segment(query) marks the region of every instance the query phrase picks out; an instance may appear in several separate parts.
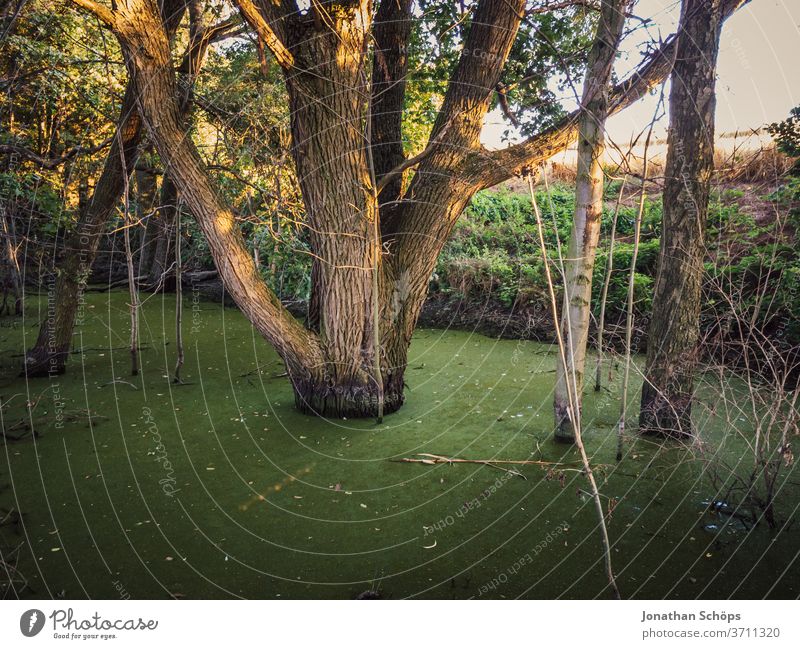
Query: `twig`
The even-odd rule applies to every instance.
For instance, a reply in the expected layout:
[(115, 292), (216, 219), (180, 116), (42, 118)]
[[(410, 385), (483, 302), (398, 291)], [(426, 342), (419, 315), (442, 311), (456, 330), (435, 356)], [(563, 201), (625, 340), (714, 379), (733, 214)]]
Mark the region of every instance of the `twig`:
[(515, 465), (532, 466), (565, 467), (563, 470), (572, 471), (578, 471), (582, 472), (582, 469), (576, 468), (574, 464), (569, 463), (553, 462), (538, 460), (505, 460), (493, 459), (489, 460), (477, 459), (469, 459), (445, 456), (427, 453), (416, 453), (415, 457), (407, 458), (396, 458), (391, 460), (392, 462), (426, 464), (426, 465), (447, 464), (478, 464), (487, 466), (527, 479), (526, 477), (517, 471), (507, 469), (499, 465), (506, 464)]
[(130, 382), (119, 379), (115, 379), (115, 380), (110, 381), (101, 385), (101, 387), (104, 387), (109, 385), (118, 384), (124, 384), (129, 386), (135, 389), (136, 390), (138, 390), (138, 387)]
[(600, 302), (600, 313), (597, 328), (597, 358), (596, 363), (595, 390), (598, 393), (602, 388), (601, 382), (603, 351), (603, 337), (605, 325), (605, 316), (607, 299), (613, 268), (613, 262), (614, 248), (619, 212), (628, 177), (627, 173), (623, 178), (613, 214), (611, 230), (609, 237), (609, 246), (606, 266), (604, 283), (602, 288)]

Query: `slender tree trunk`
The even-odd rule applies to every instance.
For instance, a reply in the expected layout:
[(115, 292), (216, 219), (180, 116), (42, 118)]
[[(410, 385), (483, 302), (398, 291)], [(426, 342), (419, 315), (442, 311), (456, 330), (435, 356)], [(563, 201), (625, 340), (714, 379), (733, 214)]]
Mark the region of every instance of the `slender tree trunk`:
[(129, 297), (130, 337), (131, 376), (137, 376), (139, 371), (138, 355), (139, 303), (139, 294), (137, 280), (135, 273), (134, 257), (131, 242), (130, 230), (133, 225), (130, 218), (127, 173), (126, 176), (126, 185), (124, 191), (124, 212), (123, 227), (124, 247), (128, 280)]
[(655, 117), (650, 126), (644, 147), (641, 192), (637, 213), (635, 218), (634, 229), (633, 249), (628, 278), (625, 336), (625, 358), (617, 436), (617, 448), (616, 459), (618, 463), (622, 458), (625, 431), (626, 427), (627, 408), (632, 350), (632, 337), (634, 322), (634, 296), (636, 267), (638, 258), (642, 220), (647, 196), (646, 186), (648, 179), (649, 149)]
[(663, 219), (658, 271), (654, 290), (653, 313), (648, 336), (648, 350), (639, 421), (640, 433), (684, 438), (692, 434), (691, 414), (698, 341), (704, 256), (704, 239), (713, 166), (716, 64), (723, 18), (723, 0), (684, 0), (675, 66), (671, 76), (670, 125), (663, 197)]
[(174, 235), (173, 231), (177, 216), (179, 198), (177, 188), (167, 172), (163, 178), (160, 196), (160, 204), (155, 215), (155, 249), (148, 276), (148, 287), (154, 291), (169, 291), (173, 289), (174, 275), (171, 271), (175, 259), (174, 246)]
[(155, 211), (158, 191), (156, 175), (150, 171), (137, 169), (135, 173), (137, 196), (137, 217), (144, 226), (142, 230), (141, 243), (139, 247), (139, 255), (137, 265), (137, 276), (146, 275), (145, 270), (151, 268), (157, 240), (155, 233), (157, 221)]
[(591, 313), (591, 298), (593, 274), (603, 209), (604, 177), (602, 162), (605, 146), (605, 124), (608, 113), (608, 96), (611, 71), (618, 48), (629, 0), (603, 0), (600, 19), (594, 44), (589, 56), (579, 126), (576, 197), (576, 206), (565, 267), (565, 283), (564, 302), (560, 327), (566, 344), (566, 365), (559, 364), (554, 397), (555, 441), (574, 442), (574, 421), (576, 414), (570, 410), (569, 390), (571, 383), (575, 397), (574, 407), (581, 408), (587, 342)]
[[(575, 413), (573, 430), (575, 437), (575, 444), (579, 452), (594, 503), (604, 551), (604, 560), (607, 578), (615, 599), (621, 599), (612, 564), (611, 546), (600, 494), (591, 464), (583, 443), (581, 417), (581, 409), (576, 405), (577, 395), (573, 392), (575, 383), (567, 384), (567, 396), (570, 410)], [(528, 183), (533, 211), (536, 221), (538, 238), (543, 262), (552, 315), (555, 320), (558, 316), (557, 301), (544, 236), (541, 214), (537, 204), (532, 176), (528, 176)], [(560, 328), (556, 328), (556, 337), (559, 357), (558, 364), (564, 367), (566, 373), (567, 362), (567, 347)]]
[(602, 386), (602, 364), (604, 352), (604, 334), (607, 297), (613, 270), (613, 258), (617, 225), (620, 207), (627, 182), (627, 173), (623, 179), (615, 207), (612, 219), (612, 224), (609, 239), (609, 247), (604, 282), (601, 294), (600, 303), (600, 310), (597, 328), (597, 353), (594, 391), (599, 392)]
[(21, 315), (23, 311), (23, 300), (24, 290), (18, 256), (18, 245), (14, 223), (14, 217), (13, 213), (6, 216), (4, 209), (0, 205), (0, 220), (3, 230), (2, 234), (5, 242), (6, 262), (6, 266), (9, 277), (7, 284), (11, 287), (14, 293), (14, 315)]
[(182, 283), (181, 232), (181, 218), (180, 209), (176, 210), (175, 233), (175, 287), (176, 309), (175, 323), (176, 329), (176, 346), (177, 354), (176, 363), (174, 371), (174, 383), (181, 383), (181, 372), (184, 362), (184, 351), (182, 329), (183, 302)]

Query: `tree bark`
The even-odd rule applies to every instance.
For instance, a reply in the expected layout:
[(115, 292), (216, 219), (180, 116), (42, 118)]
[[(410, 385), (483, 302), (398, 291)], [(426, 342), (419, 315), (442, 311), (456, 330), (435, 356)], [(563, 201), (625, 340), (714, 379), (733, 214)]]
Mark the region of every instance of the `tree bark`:
[(390, 336), (397, 336), (408, 346), (427, 293), (429, 279), (438, 257), (458, 218), (480, 186), (482, 165), (475, 162), (480, 159), (480, 134), (490, 101), (519, 27), (525, 4), (522, 0), (487, 0), (477, 4), (461, 56), (454, 72), (431, 135), (431, 142), (443, 135), (441, 142), (421, 162), (402, 199), (395, 209), (381, 214), (383, 243), (391, 253), (392, 265), (387, 264), (384, 291), (384, 325)]
[(699, 331), (704, 254), (704, 240), (713, 165), (716, 67), (723, 16), (723, 0), (684, 0), (675, 66), (671, 75), (670, 120), (663, 200), (663, 219), (658, 271), (654, 290), (653, 313), (648, 336), (649, 341), (639, 423), (641, 433), (683, 438), (692, 434), (691, 413)]
[(154, 251), (149, 270), (147, 282), (149, 290), (170, 292), (175, 286), (174, 275), (171, 271), (174, 261), (174, 235), (173, 231), (177, 213), (179, 209), (179, 200), (177, 188), (167, 172), (163, 177), (158, 208), (153, 216), (154, 220)]
[[(372, 96), (370, 116), (371, 122), (371, 142), (376, 180), (380, 180), (404, 161), (402, 123), (408, 66), (408, 46), (412, 28), (411, 0), (382, 0), (376, 12), (373, 29), (374, 51), (371, 91)], [(381, 205), (401, 198), (403, 180), (402, 175), (396, 175), (381, 192)]]
[(379, 217), (367, 164), (363, 119), (366, 115), (366, 38), (370, 17), (367, 2), (351, 4), (339, 18), (341, 24), (329, 26), (326, 19), (289, 24), (290, 49), (295, 63), (285, 74), (289, 94), (294, 163), (304, 202), (315, 266), (311, 289), (316, 312), (315, 317), (324, 363), (313, 371), (297, 394), (300, 409), (326, 415), (367, 414), (376, 408), (378, 389), (373, 383), (370, 369), (372, 365), (370, 312), (374, 250), (370, 224)]
[[(554, 397), (555, 440), (570, 443), (575, 441), (574, 420), (569, 407), (581, 408), (588, 334), (591, 317), (591, 301), (593, 274), (603, 209), (604, 185), (604, 173), (602, 163), (605, 147), (605, 125), (608, 114), (608, 96), (611, 73), (621, 37), (630, 0), (603, 0), (595, 40), (589, 55), (582, 99), (582, 110), (579, 122), (575, 213), (564, 268), (564, 298), (560, 325), (565, 346), (566, 363), (557, 365), (557, 376)], [(573, 399), (568, 398), (571, 389)]]
[(192, 140), (186, 136), (178, 98), (176, 77), (172, 66), (168, 38), (160, 21), (155, 0), (131, 0), (125, 7), (120, 6), (112, 17), (113, 28), (122, 46), (131, 77), (135, 82), (139, 106), (152, 140), (181, 195), (203, 231), (225, 286), (244, 314), (275, 347), (286, 363), (292, 382), (302, 385), (324, 366), (319, 341), (290, 315), (262, 279), (238, 229), (234, 215), (217, 194), (207, 170)]
[(137, 219), (144, 224), (139, 246), (137, 266), (137, 276), (143, 276), (145, 269), (151, 269), (158, 240), (156, 234), (157, 220), (155, 211), (158, 192), (157, 179), (156, 175), (149, 170), (136, 169), (135, 174), (137, 202)]

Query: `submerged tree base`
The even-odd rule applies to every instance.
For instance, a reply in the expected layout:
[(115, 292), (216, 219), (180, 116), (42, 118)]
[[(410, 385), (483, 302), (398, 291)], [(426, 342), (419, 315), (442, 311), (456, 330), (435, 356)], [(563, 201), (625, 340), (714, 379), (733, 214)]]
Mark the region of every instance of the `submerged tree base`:
[(567, 444), (575, 444), (575, 432), (569, 416), (569, 407), (561, 403), (554, 403), (554, 414), (555, 426), (553, 440), (558, 443)]
[(691, 408), (691, 396), (685, 396), (668, 399), (657, 393), (654, 387), (644, 384), (639, 421), (639, 433), (646, 436), (679, 439), (688, 439), (692, 437)]
[(561, 430), (557, 428), (554, 433), (553, 440), (557, 443), (566, 444), (570, 444), (570, 445), (575, 443), (575, 437), (570, 428), (569, 431), (565, 430)]
[[(317, 382), (305, 380), (292, 380), (296, 407), (301, 413), (330, 418), (374, 418), (379, 416), (379, 398), (374, 384), (322, 385)], [(390, 414), (400, 409), (404, 402), (402, 375), (398, 387), (395, 380), (390, 380), (384, 390), (382, 414)]]
[(20, 377), (37, 378), (64, 374), (66, 371), (66, 362), (68, 354), (68, 350), (52, 350), (39, 347), (34, 347), (26, 353), (23, 367), (19, 374)]

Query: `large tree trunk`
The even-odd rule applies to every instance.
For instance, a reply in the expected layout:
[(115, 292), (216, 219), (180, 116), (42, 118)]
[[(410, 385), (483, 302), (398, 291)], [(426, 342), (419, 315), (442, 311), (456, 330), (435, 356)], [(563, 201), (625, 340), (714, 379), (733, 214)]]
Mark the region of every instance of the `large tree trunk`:
[[(324, 373), (315, 373), (308, 384), (295, 384), (300, 409), (335, 416), (376, 415), (380, 391), (373, 378), (373, 342), (371, 272), (375, 258), (371, 223), (377, 206), (368, 189), (372, 183), (363, 150), (366, 129), (358, 125), (365, 110), (366, 71), (356, 71), (352, 53), (362, 51), (364, 34), (359, 31), (357, 43), (350, 29), (341, 30), (348, 38), (324, 33), (308, 39), (302, 29), (310, 29), (311, 19), (304, 23), (289, 23), (289, 29), (300, 27), (301, 32), (284, 31), (279, 34), (289, 42), (289, 51), (278, 56), (293, 62), (285, 66), (292, 105), (292, 121), (295, 163), (311, 227), (314, 255), (309, 325), (319, 333), (325, 359)], [(480, 129), (521, 18), (524, 0), (482, 0), (476, 7), (469, 35), (434, 128), (431, 142), (442, 139), (421, 162), (405, 196), (398, 175), (384, 187), (380, 197), (380, 235), (388, 255), (378, 256), (380, 366), (386, 414), (402, 405), (407, 352), (437, 258), (456, 221), (479, 186), (463, 161), (480, 146)], [(402, 104), (396, 90), (402, 87), (408, 32), (408, 3), (400, 2), (396, 7), (382, 6), (377, 14), (376, 47), (382, 52), (373, 58), (372, 112), (376, 179), (381, 179), (403, 161), (399, 139)], [(351, 16), (368, 15), (368, 2), (354, 2)], [(367, 30), (358, 17), (351, 24)], [(313, 69), (307, 79), (300, 70)], [(347, 268), (355, 263), (361, 264), (357, 270)]]
[[(217, 195), (197, 150), (181, 129), (168, 48), (152, 0), (138, 0), (118, 9), (105, 20), (119, 36), (132, 77), (136, 79), (140, 105), (151, 136), (182, 197), (202, 228), (226, 287), (247, 317), (284, 358), (300, 410), (335, 417), (376, 415), (381, 392), (387, 414), (402, 405), (403, 376), (408, 346), (437, 256), (457, 218), (476, 189), (475, 179), (462, 177), (462, 164), (468, 152), (478, 147), (482, 121), (520, 21), (524, 1), (484, 0), (479, 4), (467, 43), (434, 133), (449, 131), (447, 144), (436, 148), (420, 167), (410, 191), (414, 196), (381, 231), (394, 256), (383, 257), (374, 234), (379, 209), (365, 148), (369, 77), (365, 66), (371, 11), (368, 1), (343, 2), (334, 15), (314, 5), (307, 15), (296, 15), (273, 24), (289, 45), (284, 49), (274, 43), (275, 34), (250, 2), (238, 2), (248, 20), (271, 46), (286, 73), (292, 119), (293, 155), (306, 209), (314, 261), (311, 331), (293, 319), (263, 282), (238, 231), (234, 216)], [(380, 372), (374, 372), (373, 270), (378, 267)], [(374, 379), (380, 373), (383, 389)]]
[(132, 0), (112, 14), (114, 30), (122, 46), (131, 77), (135, 81), (139, 106), (154, 144), (180, 194), (202, 230), (225, 286), (244, 314), (273, 345), (285, 361), (293, 382), (301, 382), (307, 379), (324, 364), (318, 339), (293, 318), (263, 281), (243, 240), (232, 211), (223, 203), (193, 142), (185, 133), (168, 39), (160, 20), (155, 0)]
[(565, 363), (558, 363), (556, 384), (554, 396), (555, 440), (571, 443), (575, 440), (574, 422), (575, 416), (570, 407), (581, 408), (586, 352), (591, 313), (592, 282), (603, 208), (604, 178), (602, 163), (605, 147), (605, 125), (608, 114), (608, 95), (610, 78), (630, 0), (603, 0), (595, 41), (589, 56), (582, 100), (582, 109), (579, 124), (575, 213), (564, 268), (564, 298), (561, 324)]
[(648, 350), (640, 413), (640, 432), (679, 437), (690, 435), (694, 372), (696, 365), (704, 255), (704, 239), (713, 164), (716, 66), (723, 15), (723, 0), (684, 0), (675, 66), (671, 76), (670, 121), (663, 201), (663, 219), (658, 271), (654, 291), (653, 314), (648, 335)]
[[(397, 373), (391, 368), (375, 373), (372, 314), (373, 294), (373, 273), (376, 263), (379, 284), (384, 274), (383, 261), (374, 236), (374, 224), (379, 217), (365, 146), (368, 76), (365, 45), (371, 16), (368, 3), (358, 3), (339, 14), (335, 31), (326, 26), (317, 27), (313, 21), (293, 23), (292, 29), (299, 32), (289, 37), (302, 46), (290, 49), (296, 65), (285, 72), (290, 100), (293, 156), (304, 203), (314, 258), (312, 285), (313, 324), (318, 335), (324, 362), (320, 367), (311, 368), (304, 380), (294, 380), (298, 409), (327, 416), (366, 416), (376, 414), (379, 397), (383, 391), (384, 412), (394, 412), (402, 403), (402, 366)], [(303, 38), (309, 29), (314, 32), (314, 38)]]

